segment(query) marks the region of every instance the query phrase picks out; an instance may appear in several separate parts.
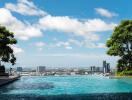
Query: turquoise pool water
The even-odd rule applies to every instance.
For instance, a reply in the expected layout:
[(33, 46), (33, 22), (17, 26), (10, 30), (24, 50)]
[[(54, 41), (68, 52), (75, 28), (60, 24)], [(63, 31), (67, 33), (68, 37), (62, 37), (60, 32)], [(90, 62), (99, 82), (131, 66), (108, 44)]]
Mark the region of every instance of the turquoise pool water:
[(132, 91), (132, 79), (109, 79), (108, 77), (98, 76), (94, 76), (91, 75), (87, 76), (56, 76), (58, 77), (52, 76), (25, 76), (21, 77), (21, 79), (13, 83), (0, 88), (0, 94), (7, 95), (35, 95), (39, 96), (52, 95), (59, 95), (66, 94), (70, 95), (83, 94), (103, 93), (131, 93)]

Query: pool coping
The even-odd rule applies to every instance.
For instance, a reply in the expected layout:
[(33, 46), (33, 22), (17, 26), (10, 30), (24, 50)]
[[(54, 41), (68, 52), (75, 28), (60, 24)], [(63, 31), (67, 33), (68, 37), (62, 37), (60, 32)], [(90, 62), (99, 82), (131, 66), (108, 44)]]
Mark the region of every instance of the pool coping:
[(19, 76), (12, 76), (6, 77), (7, 76), (3, 77), (0, 77), (0, 87), (6, 85), (15, 81), (19, 79), (21, 77)]

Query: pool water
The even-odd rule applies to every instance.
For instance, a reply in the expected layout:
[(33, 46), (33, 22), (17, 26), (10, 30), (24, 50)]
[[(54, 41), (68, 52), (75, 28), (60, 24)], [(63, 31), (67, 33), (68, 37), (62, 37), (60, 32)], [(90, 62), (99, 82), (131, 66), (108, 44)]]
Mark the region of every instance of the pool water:
[(5, 96), (8, 95), (17, 95), (21, 96), (23, 95), (28, 96), (26, 95), (38, 96), (48, 96), (53, 95), (51, 96), (64, 95), (77, 95), (90, 94), (94, 94), (103, 93), (101, 94), (108, 93), (132, 93), (132, 79), (128, 78), (120, 79), (109, 79), (109, 77), (100, 76), (88, 75), (86, 76), (24, 76), (19, 79), (21, 80), (18, 80), (10, 84), (0, 88), (0, 94)]

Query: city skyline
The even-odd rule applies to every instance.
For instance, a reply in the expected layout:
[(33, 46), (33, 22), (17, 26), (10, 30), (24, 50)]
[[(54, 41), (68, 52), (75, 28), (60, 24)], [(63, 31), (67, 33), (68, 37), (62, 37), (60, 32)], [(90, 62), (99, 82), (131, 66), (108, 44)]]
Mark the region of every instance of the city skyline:
[(109, 57), (106, 53), (107, 49), (105, 46), (106, 41), (108, 40), (111, 35), (114, 28), (121, 20), (125, 19), (129, 19), (132, 17), (131, 12), (131, 7), (127, 5), (131, 2), (126, 0), (122, 1), (117, 1), (113, 0), (109, 1), (103, 0), (102, 1), (98, 0), (69, 0), (71, 1), (65, 0), (11, 0), (13, 1), (7, 0), (0, 0), (0, 24), (6, 26), (10, 31), (14, 32), (16, 37), (18, 41), (17, 45), (12, 47), (14, 50), (17, 57), (17, 62), (16, 66), (32, 66), (34, 67), (38, 65), (53, 66), (63, 66), (61, 67), (74, 66), (102, 66), (102, 60), (107, 60), (111, 64), (111, 68), (116, 66), (117, 57)]

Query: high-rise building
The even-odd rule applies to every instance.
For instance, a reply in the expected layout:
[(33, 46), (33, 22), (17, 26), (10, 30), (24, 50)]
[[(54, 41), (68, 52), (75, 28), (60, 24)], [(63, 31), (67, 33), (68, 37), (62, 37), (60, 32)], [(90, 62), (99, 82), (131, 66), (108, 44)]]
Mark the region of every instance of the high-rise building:
[(91, 72), (102, 72), (102, 67), (95, 66), (91, 66), (90, 69)]
[(106, 72), (109, 73), (110, 71), (110, 63), (107, 63)]
[(103, 73), (109, 73), (110, 71), (110, 63), (108, 63), (105, 61), (103, 61)]
[(38, 66), (37, 68), (37, 72), (40, 73), (42, 73), (46, 71), (46, 67), (44, 66)]
[(93, 71), (93, 67), (91, 65), (90, 69), (91, 73)]
[(96, 67), (95, 66), (91, 66), (90, 69), (91, 72), (95, 72)]
[(23, 71), (22, 67), (17, 67), (17, 72), (22, 72)]
[(103, 73), (106, 73), (106, 61), (103, 61)]

